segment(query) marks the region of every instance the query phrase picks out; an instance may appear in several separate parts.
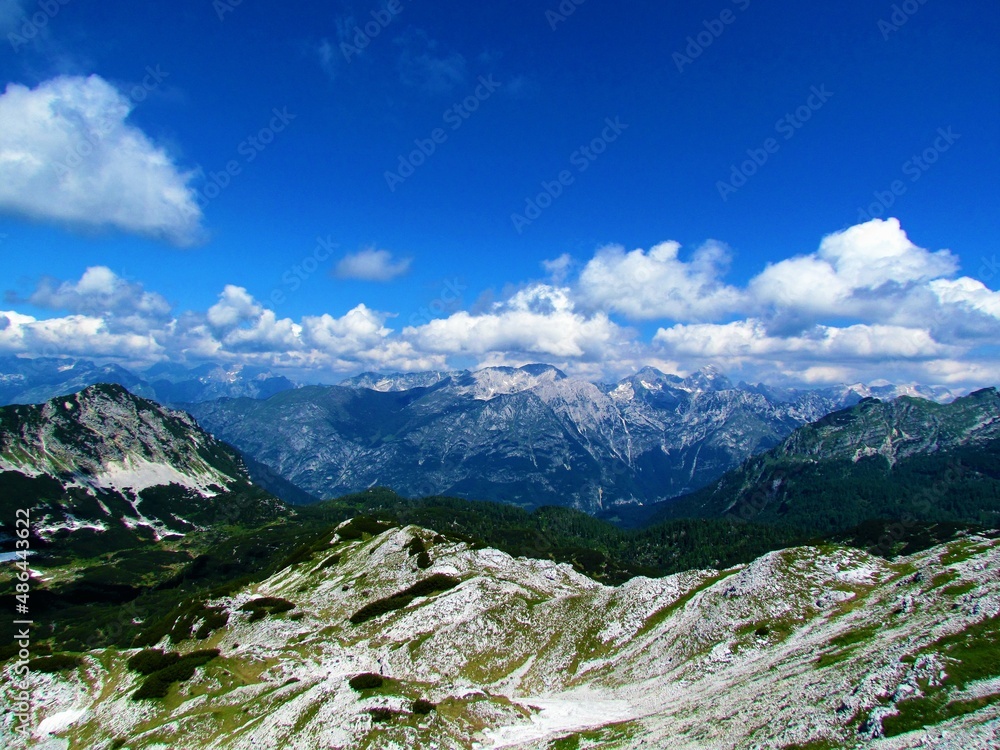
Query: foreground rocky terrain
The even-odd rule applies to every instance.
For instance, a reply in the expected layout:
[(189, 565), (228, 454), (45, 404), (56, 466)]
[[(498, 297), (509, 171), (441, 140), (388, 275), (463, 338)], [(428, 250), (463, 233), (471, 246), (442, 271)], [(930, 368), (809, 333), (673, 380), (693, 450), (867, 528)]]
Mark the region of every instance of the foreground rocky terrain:
[[(101, 649), (85, 653), (76, 665), (31, 675), (33, 737), (26, 743), (11, 734), (11, 714), (5, 713), (1, 729), (7, 747), (64, 748), (637, 748), (990, 748), (1000, 741), (1000, 541), (974, 535), (892, 562), (841, 546), (801, 547), (768, 554), (747, 566), (684, 573), (660, 579), (636, 578), (618, 587), (603, 586), (563, 565), (479, 549), (414, 526), (366, 532), (350, 521), (306, 556), (264, 581), (205, 603), (224, 612), (228, 621), (206, 635), (198, 621), (174, 626), (174, 641), (164, 636), (158, 646), (184, 654), (214, 648), (220, 653), (158, 698), (133, 699), (144, 678), (128, 664), (138, 650)], [(348, 680), (366, 672), (382, 676), (381, 686), (352, 688)], [(0, 690), (0, 702), (8, 709), (13, 701), (8, 664)]]

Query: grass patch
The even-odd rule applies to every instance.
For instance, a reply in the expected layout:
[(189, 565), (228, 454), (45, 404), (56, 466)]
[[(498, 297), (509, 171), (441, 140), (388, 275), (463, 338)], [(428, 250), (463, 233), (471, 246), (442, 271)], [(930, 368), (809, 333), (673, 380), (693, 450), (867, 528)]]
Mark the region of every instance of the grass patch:
[(575, 733), (551, 741), (547, 746), (547, 750), (582, 750), (582, 748), (605, 747), (610, 748), (620, 743), (624, 743), (634, 738), (636, 726), (632, 721), (619, 724), (614, 724), (599, 728)]
[(971, 700), (949, 702), (943, 694), (908, 699), (896, 704), (898, 713), (884, 717), (882, 721), (883, 731), (886, 737), (891, 737), (928, 726), (933, 726), (947, 720), (973, 713), (989, 706), (1000, 702), (1000, 694)]
[(827, 646), (833, 650), (822, 653), (815, 662), (816, 668), (823, 668), (843, 661), (849, 658), (858, 645), (871, 640), (879, 630), (878, 626), (871, 625), (846, 632), (830, 640)]
[(928, 689), (927, 694), (902, 701), (896, 705), (898, 713), (885, 717), (882, 722), (886, 736), (894, 736), (976, 711), (986, 706), (1000, 701), (1000, 696), (996, 695), (974, 700), (951, 701), (948, 688), (961, 690), (973, 683), (1000, 675), (1000, 618), (992, 617), (975, 624), (957, 633), (939, 639), (923, 651), (938, 654), (946, 663), (947, 683), (942, 686)]
[(636, 637), (643, 635), (651, 630), (681, 609), (698, 594), (720, 581), (736, 573), (736, 570), (722, 572), (710, 577), (694, 587), (670, 604), (649, 616), (636, 635)]
[(948, 545), (948, 551), (941, 556), (940, 561), (942, 565), (950, 565), (966, 561), (977, 554), (984, 551), (991, 546), (968, 540), (962, 540)]
[(946, 596), (953, 597), (958, 597), (969, 593), (975, 589), (979, 585), (975, 582), (969, 581), (967, 582), (959, 583), (942, 589), (941, 593)]

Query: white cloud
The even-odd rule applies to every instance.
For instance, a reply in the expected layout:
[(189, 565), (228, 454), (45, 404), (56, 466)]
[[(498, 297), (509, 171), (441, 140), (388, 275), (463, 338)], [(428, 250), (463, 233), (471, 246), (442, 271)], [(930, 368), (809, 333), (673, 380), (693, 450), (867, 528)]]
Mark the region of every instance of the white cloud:
[(168, 301), (158, 294), (145, 291), (141, 284), (126, 281), (104, 266), (88, 267), (78, 282), (62, 282), (49, 278), (43, 279), (26, 301), (38, 307), (86, 315), (105, 316), (113, 321), (113, 328), (125, 328), (148, 331), (150, 325), (161, 324), (170, 318), (171, 307)]
[(617, 312), (635, 320), (670, 319), (680, 321), (716, 319), (743, 306), (743, 296), (739, 289), (723, 284), (721, 278), (729, 265), (729, 251), (719, 243), (709, 242), (696, 250), (689, 262), (679, 259), (680, 244), (673, 242), (664, 242), (646, 251), (639, 249), (629, 252), (620, 246), (609, 246), (598, 251), (581, 272), (578, 284), (578, 295), (585, 305), (609, 312)]
[(352, 279), (381, 282), (387, 282), (406, 274), (409, 270), (411, 263), (410, 259), (395, 259), (390, 251), (371, 248), (367, 248), (356, 253), (345, 256), (338, 264), (334, 272), (335, 276), (342, 279)]
[(1000, 292), (990, 290), (980, 281), (966, 277), (955, 280), (939, 279), (930, 282), (929, 287), (942, 305), (950, 305), (964, 308), (995, 319), (1000, 320)]
[(920, 248), (911, 242), (896, 219), (882, 220), (877, 219), (825, 237), (818, 251), (809, 255), (794, 257), (769, 266), (750, 282), (748, 290), (753, 302), (760, 308), (803, 317), (865, 317), (890, 320), (905, 307), (909, 296), (916, 290), (924, 288), (929, 281), (954, 274), (958, 268), (957, 259), (947, 250), (933, 252)]
[(158, 238), (181, 246), (196, 243), (201, 233), (201, 211), (195, 201), (195, 192), (188, 184), (193, 174), (181, 172), (164, 150), (153, 143), (142, 131), (126, 122), (133, 102), (97, 75), (86, 77), (63, 76), (45, 82), (33, 89), (12, 82), (0, 97), (0, 209), (30, 218), (88, 227), (111, 227), (127, 232)]
[(162, 357), (165, 351), (152, 334), (112, 332), (104, 319), (85, 315), (70, 315), (65, 317), (41, 320), (11, 312), (0, 312), (0, 349), (13, 353), (24, 353), (36, 356), (108, 357), (129, 362), (152, 362)]
[(580, 359), (592, 361), (614, 357), (618, 348), (631, 339), (633, 334), (617, 325), (603, 313), (586, 316), (575, 311), (567, 290), (544, 285), (537, 285), (520, 291), (506, 302), (495, 305), (490, 313), (475, 315), (462, 311), (445, 318), (434, 320), (422, 326), (405, 328), (402, 335), (415, 343), (420, 350), (449, 355), (482, 355), (490, 353), (529, 354), (545, 357)]
[[(956, 277), (957, 261), (950, 253), (926, 251), (910, 243), (896, 222), (869, 223), (824, 239), (816, 253), (797, 256), (768, 267), (745, 287), (728, 286), (721, 280), (727, 259), (725, 248), (713, 242), (680, 261), (676, 242), (627, 253), (621, 248), (605, 248), (584, 266), (579, 279), (558, 279), (572, 272), (573, 260), (565, 255), (545, 264), (552, 280), (508, 287), (500, 302), (488, 302), (418, 325), (392, 324), (398, 316), (359, 303), (341, 315), (323, 314), (281, 319), (241, 286), (227, 285), (207, 310), (176, 313), (163, 297), (98, 265), (75, 281), (43, 280), (23, 301), (68, 314), (45, 321), (15, 312), (0, 313), (0, 351), (39, 355), (70, 354), (150, 363), (162, 359), (194, 363), (207, 360), (267, 365), (329, 382), (338, 374), (363, 370), (419, 370), (543, 361), (594, 381), (610, 379), (649, 363), (681, 373), (715, 362), (737, 379), (795, 385), (879, 380), (969, 387), (996, 384), (1000, 335), (1000, 294), (974, 278)], [(403, 269), (386, 251), (370, 250), (350, 257), (369, 257), (350, 270), (354, 277), (387, 278)], [(625, 325), (616, 318), (650, 319), (655, 308), (663, 322), (650, 338)]]
[(726, 324), (677, 325), (668, 329), (661, 329), (654, 335), (654, 342), (661, 344), (668, 355), (685, 358), (732, 361), (759, 358), (785, 358), (839, 362), (854, 360), (869, 361), (884, 361), (898, 359), (930, 359), (961, 353), (961, 349), (938, 343), (926, 330), (893, 326), (859, 324), (846, 327), (816, 326), (798, 336), (772, 336), (763, 322), (754, 318)]
[(565, 281), (573, 265), (573, 258), (567, 252), (558, 257), (550, 260), (542, 260), (542, 266), (546, 273), (550, 276), (554, 283), (561, 284)]

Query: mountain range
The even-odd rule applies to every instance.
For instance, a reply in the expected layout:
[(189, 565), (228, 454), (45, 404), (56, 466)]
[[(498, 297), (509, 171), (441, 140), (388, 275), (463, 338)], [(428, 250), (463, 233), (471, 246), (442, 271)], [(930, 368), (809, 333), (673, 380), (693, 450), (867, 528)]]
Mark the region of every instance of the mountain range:
[(873, 395), (894, 397), (907, 392), (948, 400), (955, 395), (941, 390), (859, 385), (812, 390), (781, 389), (732, 383), (716, 368), (705, 368), (684, 379), (649, 367), (614, 384), (597, 384), (569, 377), (553, 366), (533, 365), (517, 368), (495, 367), (472, 372), (363, 375), (336, 386), (313, 386), (284, 391), (267, 399), (224, 399), (184, 405), (206, 429), (232, 444), (249, 457), (314, 497), (332, 497), (378, 485), (389, 486), (407, 496), (443, 495), (508, 502), (525, 507), (561, 505), (596, 513), (617, 507), (655, 503), (691, 492), (712, 482), (750, 456), (772, 448), (800, 426)]
[(161, 363), (141, 371), (130, 370), (116, 364), (96, 364), (88, 360), (55, 358), (0, 357), (0, 405), (40, 403), (56, 397), (76, 392), (88, 386), (103, 383), (120, 384), (133, 393), (167, 405), (229, 397), (265, 398), (281, 391), (295, 387), (295, 383), (266, 369), (240, 365), (225, 366), (209, 363), (192, 368), (168, 363)]
[[(240, 454), (202, 429), (189, 415), (136, 396), (121, 386), (104, 383), (38, 405), (0, 407), (0, 474), (4, 544), (10, 548), (15, 509), (31, 509), (33, 557), (0, 566), (0, 605), (12, 612), (21, 569), (28, 575), (33, 633), (27, 662), (19, 660), (8, 620), (3, 627), (0, 741), (11, 748), (276, 747), (682, 748), (987, 748), (1000, 733), (1000, 539), (979, 525), (996, 521), (1000, 502), (1000, 396), (992, 388), (943, 404), (904, 396), (888, 403), (868, 398), (802, 427), (711, 486), (656, 510), (686, 508), (703, 519), (662, 520), (629, 532), (569, 508), (521, 509), (507, 505), (431, 497), (415, 502), (381, 489), (292, 509), (253, 485)], [(336, 399), (420, 399), (451, 388), (469, 390), (486, 404), (566, 379), (540, 367), (535, 372), (442, 378), (436, 386), (380, 391), (352, 386), (328, 391)], [(32, 696), (24, 737), (13, 731), (23, 664)], [(690, 394), (721, 393), (684, 381), (671, 387)], [(873, 494), (892, 500), (880, 506), (866, 504)], [(845, 530), (853, 514), (865, 523)]]

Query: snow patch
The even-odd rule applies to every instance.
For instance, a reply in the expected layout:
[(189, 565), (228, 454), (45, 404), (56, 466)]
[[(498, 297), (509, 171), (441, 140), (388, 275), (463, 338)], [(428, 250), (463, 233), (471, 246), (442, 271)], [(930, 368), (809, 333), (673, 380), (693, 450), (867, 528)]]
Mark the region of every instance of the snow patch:
[(153, 462), (145, 459), (128, 456), (125, 460), (108, 462), (102, 473), (95, 477), (94, 485), (102, 489), (112, 489), (119, 492), (129, 489), (137, 493), (151, 487), (175, 484), (194, 490), (206, 498), (214, 497), (217, 493), (208, 488), (212, 485), (221, 485), (226, 486), (233, 480), (219, 472), (209, 470), (196, 473), (184, 473), (169, 464)]
[(590, 729), (635, 718), (628, 701), (603, 698), (589, 691), (577, 693), (564, 693), (559, 696), (519, 699), (527, 707), (537, 709), (537, 713), (532, 716), (530, 724), (501, 727), (485, 731), (484, 735), (492, 744), (484, 747), (499, 748), (514, 747), (525, 743), (537, 741), (568, 732)]
[(87, 712), (84, 710), (65, 710), (57, 713), (41, 721), (36, 730), (35, 735), (41, 737), (51, 734), (63, 731), (79, 720)]

